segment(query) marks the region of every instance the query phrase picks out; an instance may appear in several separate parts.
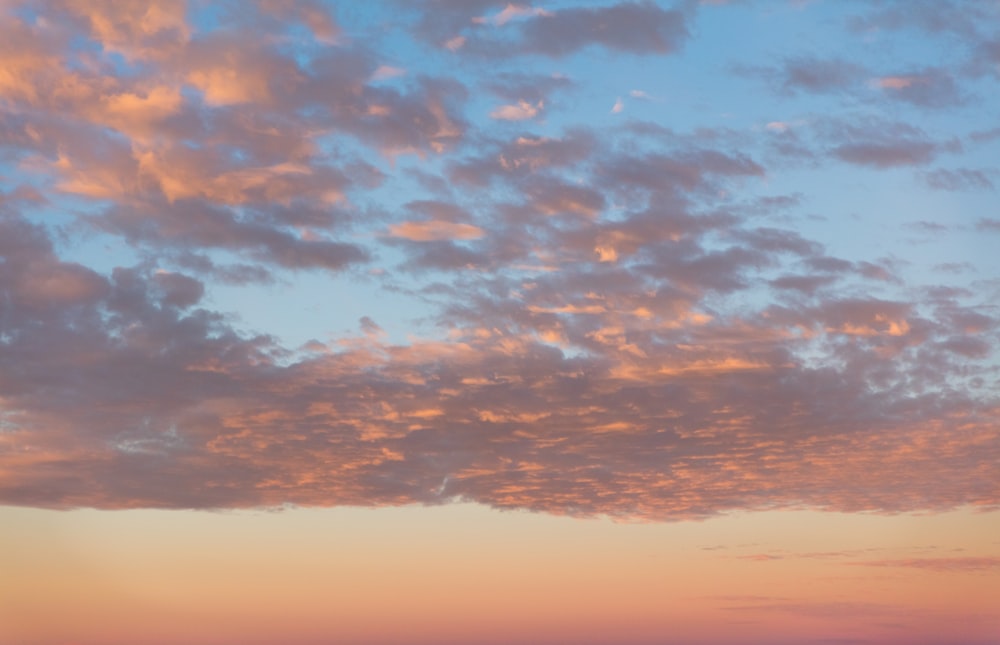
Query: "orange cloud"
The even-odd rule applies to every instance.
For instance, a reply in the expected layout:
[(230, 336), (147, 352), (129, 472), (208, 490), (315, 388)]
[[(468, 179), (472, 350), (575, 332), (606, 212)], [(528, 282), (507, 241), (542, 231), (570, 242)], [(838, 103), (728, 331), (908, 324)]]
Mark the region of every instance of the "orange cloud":
[(478, 239), (484, 235), (484, 231), (480, 227), (470, 224), (440, 220), (430, 220), (428, 221), (408, 221), (397, 224), (390, 225), (388, 233), (392, 236), (419, 242), (439, 240), (457, 240)]

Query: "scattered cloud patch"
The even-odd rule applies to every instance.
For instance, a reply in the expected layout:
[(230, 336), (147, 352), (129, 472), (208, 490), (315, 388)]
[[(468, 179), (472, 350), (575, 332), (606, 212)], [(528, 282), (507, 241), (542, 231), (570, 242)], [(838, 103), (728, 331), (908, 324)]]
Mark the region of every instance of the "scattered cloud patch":
[(505, 105), (497, 108), (490, 112), (490, 117), (499, 120), (518, 121), (536, 118), (544, 107), (544, 102), (540, 101), (533, 105), (523, 100), (514, 105)]

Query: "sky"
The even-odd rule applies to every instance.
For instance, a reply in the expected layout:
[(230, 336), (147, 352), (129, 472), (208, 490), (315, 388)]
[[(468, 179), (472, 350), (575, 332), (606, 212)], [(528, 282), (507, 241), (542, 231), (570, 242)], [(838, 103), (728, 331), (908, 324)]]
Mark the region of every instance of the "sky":
[(997, 0), (406, 1), (0, 0), (0, 645), (473, 644), (755, 645), (760, 644), (983, 645), (1000, 643), (1000, 9)]

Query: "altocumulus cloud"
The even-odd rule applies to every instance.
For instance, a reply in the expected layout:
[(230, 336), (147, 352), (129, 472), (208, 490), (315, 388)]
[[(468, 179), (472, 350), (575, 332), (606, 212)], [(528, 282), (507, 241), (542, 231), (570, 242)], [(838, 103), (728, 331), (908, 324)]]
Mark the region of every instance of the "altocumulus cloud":
[[(405, 62), (384, 53), (381, 38), (367, 43), (323, 3), (282, 1), (224, 10), (218, 27), (181, 2), (118, 4), (82, 1), (6, 3), (0, 29), (3, 162), (6, 188), (0, 204), (0, 503), (62, 508), (221, 507), (435, 504), (458, 500), (556, 513), (663, 519), (699, 518), (735, 509), (802, 508), (886, 512), (996, 506), (1000, 498), (1000, 398), (997, 394), (998, 311), (966, 283), (922, 285), (893, 257), (843, 257), (806, 225), (801, 195), (760, 194), (761, 188), (793, 158), (842, 172), (904, 172), (940, 191), (988, 190), (996, 169), (929, 170), (931, 161), (963, 151), (954, 133), (926, 132), (905, 120), (845, 112), (785, 129), (669, 128), (648, 120), (594, 124), (571, 110), (587, 80), (551, 68), (597, 50), (646, 64), (681, 58), (702, 12), (736, 7), (634, 2), (509, 6), (503, 2), (409, 5), (392, 16), (419, 56)], [(289, 348), (275, 330), (247, 333), (210, 298), (218, 286), (293, 281), (305, 272), (337, 282), (363, 275), (390, 297), (402, 290), (426, 303), (433, 330), (401, 341), (382, 330), (378, 316), (362, 318), (357, 333)], [(860, 61), (792, 56), (762, 68), (774, 102), (869, 91), (866, 101), (937, 111), (969, 95), (962, 83), (996, 82), (963, 61), (882, 79), (874, 94)], [(865, 566), (995, 567), (994, 561), (862, 561)], [(129, 249), (128, 261), (107, 261), (80, 250), (93, 238)], [(987, 212), (964, 227), (996, 237), (996, 218)], [(882, 8), (845, 26), (901, 22)], [(592, 114), (607, 117), (607, 93), (597, 92)], [(942, 24), (941, 39), (974, 27)], [(974, 32), (969, 51), (991, 46)], [(482, 96), (505, 101), (492, 114)]]

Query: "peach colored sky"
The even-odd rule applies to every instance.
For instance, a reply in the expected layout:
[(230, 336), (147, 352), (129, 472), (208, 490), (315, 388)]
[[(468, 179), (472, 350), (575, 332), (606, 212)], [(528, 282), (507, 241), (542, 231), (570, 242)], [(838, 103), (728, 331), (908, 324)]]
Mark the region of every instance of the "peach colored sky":
[(904, 643), (981, 645), (996, 639), (997, 517), (1000, 507), (1000, 164), (1000, 5), (994, 0), (655, 0), (372, 0), (157, 0), (0, 0), (0, 518), (3, 564), (0, 645), (85, 643), (388, 642)]
[(796, 643), (854, 639), (875, 643), (990, 643), (1000, 631), (996, 600), (1000, 592), (1000, 514), (961, 511), (929, 516), (882, 516), (784, 512), (742, 514), (700, 522), (631, 524), (489, 510), (475, 505), (429, 508), (310, 510), (220, 513), (179, 511), (69, 512), (7, 509), (4, 514), (17, 524), (0, 539), (5, 576), (0, 592), (4, 642), (75, 643), (309, 643), (332, 642), (385, 643)]
[(5, 508), (10, 528), (0, 539), (4, 580), (0, 588), (0, 637), (12, 643), (432, 643), (762, 643), (849, 642), (890, 643), (992, 643), (1000, 632), (996, 600), (1000, 593), (1000, 514), (962, 511), (926, 516), (885, 516), (802, 512), (750, 513), (695, 523), (620, 523), (491, 510), (472, 505), (388, 509), (288, 510), (279, 512), (101, 511), (58, 512)]

